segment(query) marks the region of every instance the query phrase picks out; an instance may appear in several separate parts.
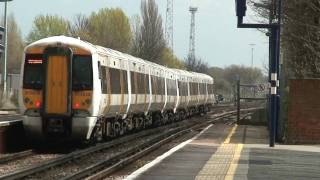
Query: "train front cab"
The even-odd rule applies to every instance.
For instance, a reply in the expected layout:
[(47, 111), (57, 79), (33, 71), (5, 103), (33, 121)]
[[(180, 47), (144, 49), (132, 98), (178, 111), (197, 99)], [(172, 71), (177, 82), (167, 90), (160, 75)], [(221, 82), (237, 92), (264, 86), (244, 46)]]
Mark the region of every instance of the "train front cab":
[(33, 139), (45, 140), (50, 139), (75, 139), (87, 139), (95, 123), (96, 119), (90, 116), (90, 110), (92, 102), (93, 90), (92, 56), (90, 52), (79, 48), (64, 46), (46, 46), (42, 47), (37, 46), (35, 47), (28, 47), (25, 52), (25, 59), (22, 68), (22, 91), (20, 100), (24, 110), (24, 118), (23, 122), (27, 135)]

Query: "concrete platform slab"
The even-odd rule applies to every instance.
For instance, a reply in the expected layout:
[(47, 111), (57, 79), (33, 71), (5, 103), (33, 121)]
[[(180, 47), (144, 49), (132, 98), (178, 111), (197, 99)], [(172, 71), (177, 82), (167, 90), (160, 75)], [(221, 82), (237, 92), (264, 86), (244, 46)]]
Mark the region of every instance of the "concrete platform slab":
[(182, 147), (169, 156), (157, 162), (151, 162), (127, 177), (127, 179), (160, 179), (162, 180), (197, 179), (256, 179), (320, 179), (320, 146), (300, 146), (278, 145), (274, 148), (268, 147), (268, 132), (266, 127), (260, 126), (251, 126), (243, 125), (239, 126), (227, 125), (221, 123), (212, 126), (206, 130), (199, 136)]

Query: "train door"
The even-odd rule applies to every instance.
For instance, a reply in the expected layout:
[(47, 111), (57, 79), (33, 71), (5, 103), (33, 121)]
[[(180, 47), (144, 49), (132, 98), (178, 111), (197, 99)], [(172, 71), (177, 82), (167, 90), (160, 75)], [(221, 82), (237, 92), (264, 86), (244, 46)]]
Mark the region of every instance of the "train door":
[(71, 90), (70, 92), (71, 66), (70, 60), (71, 58), (71, 52), (69, 49), (53, 48), (48, 50), (46, 54), (47, 58), (46, 59), (46, 67), (47, 71), (46, 76), (46, 84), (45, 88), (46, 90), (44, 102), (45, 102), (45, 114), (49, 114), (70, 115), (71, 104), (70, 100), (70, 96)]

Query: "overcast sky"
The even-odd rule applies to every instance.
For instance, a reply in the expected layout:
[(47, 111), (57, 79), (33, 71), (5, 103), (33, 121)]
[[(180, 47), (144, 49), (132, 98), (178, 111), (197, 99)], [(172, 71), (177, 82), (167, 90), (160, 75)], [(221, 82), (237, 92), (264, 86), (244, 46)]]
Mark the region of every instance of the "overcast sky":
[[(235, 13), (234, 0), (174, 0), (174, 51), (178, 57), (182, 59), (187, 56), (189, 45), (190, 21), (190, 14), (188, 10), (190, 5), (199, 7), (196, 16), (196, 56), (201, 58), (212, 66), (224, 67), (233, 64), (237, 64), (251, 66), (251, 48), (249, 44), (256, 44), (254, 52), (254, 66), (261, 67), (267, 63), (267, 39), (265, 35), (255, 30), (249, 29), (236, 29), (236, 22), (237, 24)], [(34, 17), (40, 14), (56, 14), (68, 19), (72, 20), (75, 14), (81, 13), (89, 15), (92, 11), (97, 11), (101, 8), (105, 7), (109, 8), (114, 7), (119, 7), (130, 17), (140, 13), (140, 0), (14, 0), (8, 3), (9, 13), (13, 13), (17, 22), (21, 29), (24, 37), (30, 32)], [(163, 18), (163, 23), (165, 23), (166, 0), (156, 0), (159, 7), (159, 11)], [(4, 13), (2, 2), (0, 12)], [(249, 19), (253, 19), (251, 14), (249, 11)]]

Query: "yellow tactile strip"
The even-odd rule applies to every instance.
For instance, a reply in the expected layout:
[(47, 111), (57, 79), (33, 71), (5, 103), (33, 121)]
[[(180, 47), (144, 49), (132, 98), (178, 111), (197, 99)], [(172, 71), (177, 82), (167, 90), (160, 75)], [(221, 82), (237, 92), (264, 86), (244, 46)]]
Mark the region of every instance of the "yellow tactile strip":
[(235, 125), (230, 132), (223, 144), (221, 144), (217, 150), (206, 163), (195, 178), (197, 180), (216, 180), (214, 179), (220, 180), (225, 179), (230, 180), (234, 179), (234, 175), (236, 171), (241, 152), (243, 148), (243, 144), (230, 144), (230, 140), (232, 136), (235, 132), (237, 127), (237, 125)]

